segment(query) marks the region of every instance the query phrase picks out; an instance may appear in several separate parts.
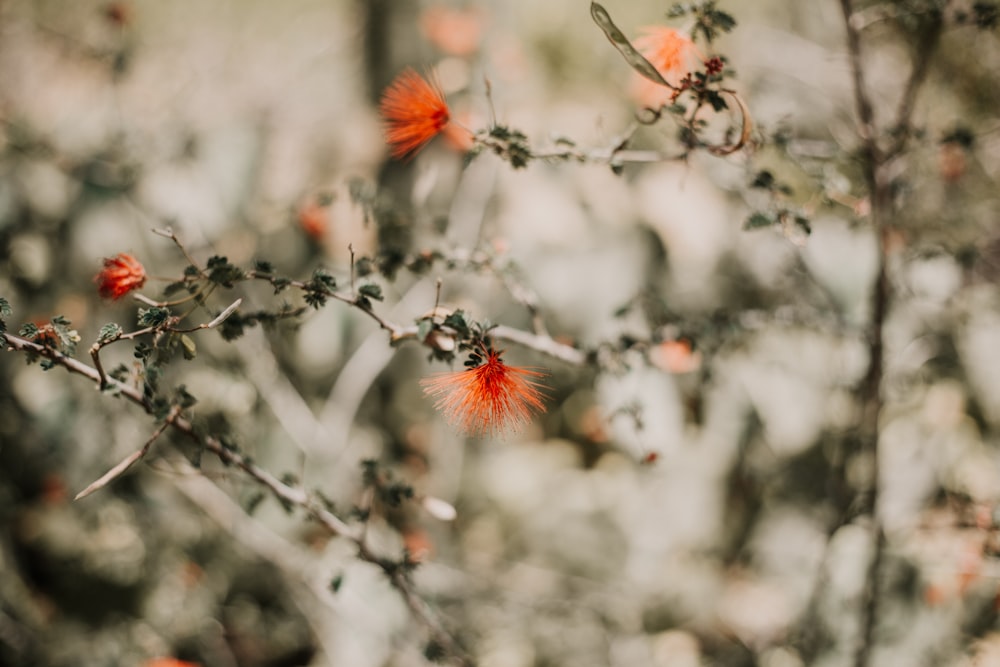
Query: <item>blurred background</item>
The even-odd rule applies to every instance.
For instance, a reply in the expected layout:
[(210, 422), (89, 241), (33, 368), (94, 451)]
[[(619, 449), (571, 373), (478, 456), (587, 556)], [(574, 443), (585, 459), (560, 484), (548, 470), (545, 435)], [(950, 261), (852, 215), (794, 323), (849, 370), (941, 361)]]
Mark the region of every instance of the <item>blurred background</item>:
[[(432, 310), (439, 277), (442, 303), (484, 321), (530, 330), (534, 309), (554, 339), (594, 352), (600, 362), (577, 367), (510, 343), (504, 359), (548, 372), (548, 410), (522, 432), (468, 439), (447, 426), (420, 389), (418, 379), (449, 368), (415, 343), (392, 348), (374, 321), (338, 302), (225, 342), (216, 330), (192, 334), (199, 354), (171, 364), (162, 386), (184, 385), (198, 399), (192, 417), (205, 431), (227, 436), (263, 467), (329, 499), (345, 519), (363, 495), (361, 460), (374, 459), (415, 489), (417, 502), (375, 512), (369, 528), (374, 549), (420, 557), (415, 586), (483, 667), (562, 665), (851, 665), (869, 545), (866, 528), (852, 519), (862, 470), (852, 468), (859, 383), (869, 358), (864, 332), (877, 251), (855, 153), (854, 106), (837, 2), (719, 2), (739, 23), (717, 42), (754, 117), (754, 145), (726, 159), (703, 155), (612, 170), (607, 165), (535, 162), (519, 171), (485, 153), (467, 164), (462, 141), (440, 136), (410, 162), (390, 161), (376, 110), (381, 92), (404, 66), (437, 73), (455, 119), (475, 130), (499, 121), (543, 148), (566, 136), (582, 147), (608, 147), (635, 117), (634, 77), (578, 0), (449, 2), (310, 0), (127, 1), (3, 0), (0, 11), (0, 292), (13, 306), (9, 329), (63, 314), (80, 334), (80, 360), (107, 321), (135, 329), (135, 301), (100, 302), (93, 281), (103, 258), (130, 252), (153, 276), (141, 292), (155, 299), (188, 265), (178, 248), (149, 230), (170, 226), (198, 262), (218, 254), (243, 267), (264, 258), (281, 274), (305, 280), (320, 265), (346, 283), (352, 248), (381, 270), (371, 275), (387, 296), (375, 309), (404, 326)], [(152, 437), (156, 424), (138, 409), (59, 369), (46, 371), (9, 352), (0, 360), (0, 665), (153, 665), (158, 657), (221, 666), (425, 665), (426, 634), (378, 570), (240, 474), (165, 432), (137, 468), (92, 496), (73, 503), (73, 496)], [(895, 175), (899, 211), (889, 265), (896, 297), (890, 311), (881, 456), (882, 513), (887, 539), (875, 664), (987, 665), (999, 655), (997, 552), (1000, 300), (998, 45), (996, 31), (972, 27), (973, 8), (951, 2), (947, 28), (915, 112), (916, 137)], [(931, 2), (859, 3), (867, 69), (879, 120), (891, 119)], [(666, 19), (670, 3), (607, 0), (606, 8), (630, 38), (647, 24), (690, 28), (689, 18)], [(300, 296), (243, 284), (213, 297), (214, 313), (241, 296), (246, 312), (302, 303)], [(637, 131), (632, 147), (677, 154), (677, 127), (668, 119)], [(744, 231), (749, 216), (783, 211), (808, 222)], [(131, 344), (106, 347), (104, 365), (134, 364)], [(425, 498), (442, 499), (458, 511), (447, 518)], [(764, 170), (781, 188), (758, 187)]]

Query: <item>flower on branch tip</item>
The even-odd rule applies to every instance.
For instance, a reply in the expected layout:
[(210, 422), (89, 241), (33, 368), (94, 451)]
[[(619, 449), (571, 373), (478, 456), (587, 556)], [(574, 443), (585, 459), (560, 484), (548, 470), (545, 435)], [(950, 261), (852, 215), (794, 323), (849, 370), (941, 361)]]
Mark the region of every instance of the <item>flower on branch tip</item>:
[(533, 414), (544, 411), (544, 386), (538, 380), (547, 374), (537, 370), (506, 365), (501, 358), (502, 352), (481, 343), (481, 350), (472, 353), (465, 370), (435, 375), (420, 382), (425, 393), (436, 400), (435, 406), (452, 426), (470, 435), (495, 434), (525, 426)]
[(103, 269), (96, 275), (94, 279), (98, 286), (99, 292), (102, 297), (117, 300), (129, 292), (142, 287), (146, 280), (146, 272), (142, 264), (131, 255), (124, 253), (119, 253), (116, 257), (103, 259)]
[[(699, 68), (704, 59), (691, 38), (683, 32), (673, 28), (664, 26), (647, 26), (641, 30), (641, 35), (634, 40), (634, 46), (657, 70), (669, 85), (679, 88), (683, 79), (689, 74)], [(636, 73), (632, 91), (638, 103), (654, 108), (671, 103), (674, 92), (641, 76)]]
[(380, 104), (380, 113), (384, 122), (385, 139), (390, 146), (392, 156), (397, 159), (408, 159), (445, 128), (450, 120), (450, 111), (440, 87), (433, 78), (425, 79), (410, 67), (397, 76), (383, 94)]

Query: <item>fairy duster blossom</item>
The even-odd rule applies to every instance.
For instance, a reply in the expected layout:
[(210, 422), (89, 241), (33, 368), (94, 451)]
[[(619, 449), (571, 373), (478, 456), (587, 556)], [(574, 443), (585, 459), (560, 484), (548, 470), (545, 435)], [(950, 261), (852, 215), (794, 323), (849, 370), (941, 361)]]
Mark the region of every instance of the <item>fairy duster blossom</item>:
[[(683, 78), (700, 67), (703, 59), (697, 47), (688, 35), (671, 27), (661, 26), (648, 26), (642, 29), (642, 34), (634, 40), (634, 45), (657, 70), (668, 84), (676, 88), (679, 87)], [(674, 92), (636, 74), (633, 93), (640, 103), (653, 107), (658, 107), (669, 103)]]
[(146, 273), (142, 264), (131, 255), (124, 253), (119, 253), (116, 257), (103, 259), (103, 268), (95, 277), (99, 292), (102, 297), (116, 300), (133, 290), (141, 288), (146, 280)]
[(392, 156), (397, 159), (408, 159), (445, 128), (450, 120), (450, 112), (441, 89), (433, 79), (429, 81), (412, 69), (408, 68), (397, 76), (383, 94), (380, 105), (380, 112), (384, 122), (385, 138), (390, 147)]
[(420, 381), (425, 393), (436, 400), (435, 406), (451, 425), (465, 433), (473, 435), (495, 434), (527, 425), (533, 413), (544, 411), (544, 387), (539, 381), (545, 372), (506, 365), (501, 358), (501, 352), (484, 345), (481, 353), (474, 352), (467, 363), (470, 367), (462, 371), (440, 374)]

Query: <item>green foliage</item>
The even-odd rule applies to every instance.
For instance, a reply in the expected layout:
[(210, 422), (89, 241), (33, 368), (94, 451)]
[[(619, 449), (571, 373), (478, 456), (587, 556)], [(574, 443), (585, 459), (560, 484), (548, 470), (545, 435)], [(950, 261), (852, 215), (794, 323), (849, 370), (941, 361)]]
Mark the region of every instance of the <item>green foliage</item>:
[(168, 322), (171, 314), (169, 308), (157, 307), (139, 308), (138, 311), (137, 323), (140, 327), (147, 328), (154, 328), (162, 326)]
[(122, 327), (116, 323), (106, 323), (100, 330), (97, 341), (101, 345), (107, 344), (116, 340), (122, 335), (123, 331)]
[(957, 126), (942, 137), (941, 143), (955, 143), (965, 149), (970, 150), (975, 146), (975, 135), (970, 129), (964, 126)]
[(684, 4), (676, 3), (667, 10), (667, 18), (671, 19), (683, 17), (689, 15), (693, 16), (695, 24), (692, 30), (692, 37), (696, 39), (701, 34), (709, 45), (722, 34), (730, 32), (737, 26), (737, 21), (732, 15), (725, 11), (718, 9), (716, 5), (716, 0), (708, 0), (703, 2)]
[(425, 659), (434, 663), (443, 663), (449, 656), (447, 649), (437, 641), (432, 639), (425, 645), (423, 653)]
[(775, 224), (777, 221), (774, 216), (761, 212), (754, 212), (745, 220), (742, 226), (744, 230), (751, 230), (770, 226)]
[(513, 168), (518, 169), (526, 167), (532, 157), (531, 151), (526, 136), (521, 132), (502, 125), (495, 125), (489, 129), (489, 137), (495, 140), (491, 145), (493, 152), (510, 163)]
[(363, 306), (366, 308), (371, 308), (371, 303), (367, 300), (372, 299), (378, 301), (382, 301), (384, 297), (381, 286), (374, 283), (365, 283), (360, 285), (358, 289), (359, 295), (359, 301), (364, 301)]
[(366, 487), (374, 488), (378, 499), (389, 507), (396, 508), (400, 507), (402, 503), (414, 497), (414, 488), (408, 484), (395, 480), (391, 471), (384, 471), (378, 461), (374, 459), (365, 459), (361, 462), (362, 474), (362, 480)]
[(180, 342), (183, 356), (185, 360), (193, 360), (196, 356), (197, 352), (197, 348), (194, 340), (185, 334), (180, 334), (178, 337)]
[(318, 268), (314, 270), (311, 279), (304, 284), (304, 299), (308, 305), (318, 310), (326, 303), (327, 299), (336, 289), (336, 282), (333, 276), (324, 269)]
[(460, 309), (448, 315), (444, 320), (443, 325), (451, 328), (456, 331), (458, 338), (463, 339), (469, 338), (472, 333), (472, 327), (464, 311)]
[(232, 288), (235, 282), (242, 280), (244, 276), (243, 271), (236, 266), (228, 262), (227, 258), (223, 256), (213, 256), (207, 261), (208, 277), (209, 281), (227, 288)]
[(5, 350), (8, 345), (5, 335), (7, 331), (7, 325), (4, 318), (10, 317), (13, 312), (7, 299), (3, 297), (0, 297), (0, 350)]
[(979, 1), (973, 3), (972, 9), (973, 15), (973, 20), (977, 27), (984, 30), (990, 30), (996, 27), (1000, 21), (1000, 8), (996, 2), (987, 2)]
[(29, 322), (21, 326), (18, 332), (18, 335), (32, 341), (39, 335), (39, 329), (37, 325)]
[(350, 200), (355, 204), (362, 208), (365, 225), (370, 224), (375, 215), (376, 197), (376, 190), (375, 185), (359, 177), (354, 177), (348, 180), (348, 191)]

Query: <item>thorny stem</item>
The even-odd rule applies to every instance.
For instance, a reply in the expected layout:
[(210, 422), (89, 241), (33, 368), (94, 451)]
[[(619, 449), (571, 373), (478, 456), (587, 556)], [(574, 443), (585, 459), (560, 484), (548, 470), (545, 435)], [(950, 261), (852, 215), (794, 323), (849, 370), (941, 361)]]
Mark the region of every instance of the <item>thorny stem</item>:
[[(412, 582), (397, 562), (381, 557), (368, 547), (361, 532), (353, 528), (300, 488), (288, 485), (215, 437), (199, 433), (190, 420), (172, 412), (167, 422), (172, 429), (214, 455), (223, 463), (236, 468), (267, 489), (282, 502), (300, 508), (334, 535), (350, 541), (357, 546), (359, 559), (377, 566), (382, 570), (391, 584), (399, 593), (417, 621), (425, 627), (433, 642), (445, 650), (454, 663), (469, 667), (474, 664), (443, 625), (433, 610), (415, 591)], [(71, 373), (80, 375), (99, 385), (104, 382), (113, 387), (117, 393), (143, 409), (148, 414), (153, 414), (153, 407), (135, 387), (101, 375), (97, 369), (48, 347), (8, 333), (2, 333), (9, 350), (37, 354), (64, 368)]]

